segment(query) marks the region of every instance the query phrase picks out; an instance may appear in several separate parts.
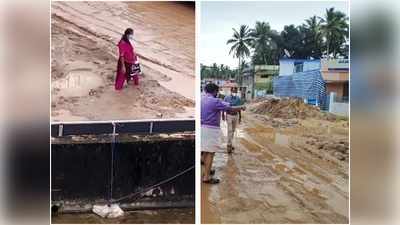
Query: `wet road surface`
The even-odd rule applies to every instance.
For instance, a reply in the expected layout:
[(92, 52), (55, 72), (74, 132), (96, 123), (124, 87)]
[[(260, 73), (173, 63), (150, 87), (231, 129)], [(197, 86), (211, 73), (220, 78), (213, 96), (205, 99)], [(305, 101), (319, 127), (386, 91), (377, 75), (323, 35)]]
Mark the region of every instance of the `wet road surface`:
[(216, 185), (202, 184), (202, 212), (201, 219), (202, 223), (348, 223), (348, 162), (338, 163), (334, 161), (330, 161), (319, 155), (314, 155), (299, 148), (292, 148), (292, 143), (302, 135), (295, 129), (284, 129), (274, 128), (257, 119), (249, 113), (245, 113), (243, 121), (237, 132), (234, 144), (236, 148), (234, 154), (230, 155), (225, 153), (226, 139), (226, 128), (223, 122), (221, 128), (225, 135), (222, 139), (220, 148), (215, 157), (214, 166), (216, 170), (216, 177), (221, 178), (221, 183)]

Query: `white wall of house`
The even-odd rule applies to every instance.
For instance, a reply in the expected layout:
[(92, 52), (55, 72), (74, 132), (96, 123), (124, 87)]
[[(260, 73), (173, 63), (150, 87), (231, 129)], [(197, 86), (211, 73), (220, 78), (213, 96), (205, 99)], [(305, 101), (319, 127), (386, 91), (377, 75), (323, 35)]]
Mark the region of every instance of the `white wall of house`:
[(334, 102), (329, 105), (329, 112), (330, 112), (337, 115), (348, 117), (349, 113), (349, 105), (348, 103)]
[(290, 60), (280, 60), (279, 63), (280, 63), (279, 68), (279, 76), (285, 76), (293, 74), (294, 68), (294, 61)]
[(303, 67), (303, 71), (318, 70), (321, 68), (321, 64), (319, 60), (315, 60), (311, 61), (305, 61)]
[(349, 115), (349, 104), (347, 103), (339, 102), (335, 102), (336, 94), (335, 92), (331, 92), (329, 96), (329, 112), (337, 115), (344, 116), (348, 117)]
[[(295, 73), (295, 64), (296, 60), (291, 60), (283, 59), (278, 63), (280, 63), (279, 68), (279, 76), (284, 76), (291, 75)], [(321, 64), (320, 60), (300, 60), (298, 61), (303, 63), (303, 71), (317, 70), (321, 69)]]

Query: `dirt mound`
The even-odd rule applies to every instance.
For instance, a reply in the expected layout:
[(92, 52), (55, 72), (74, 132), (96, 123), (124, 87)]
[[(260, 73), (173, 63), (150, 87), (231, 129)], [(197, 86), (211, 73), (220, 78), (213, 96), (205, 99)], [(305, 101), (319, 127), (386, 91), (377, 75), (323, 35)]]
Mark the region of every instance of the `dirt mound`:
[(332, 114), (320, 111), (318, 107), (310, 105), (304, 103), (302, 99), (298, 98), (288, 98), (278, 99), (274, 98), (272, 99), (267, 99), (250, 105), (249, 110), (254, 113), (260, 114), (267, 115), (274, 118), (291, 119), (299, 119), (314, 118), (330, 120), (334, 120), (337, 118)]

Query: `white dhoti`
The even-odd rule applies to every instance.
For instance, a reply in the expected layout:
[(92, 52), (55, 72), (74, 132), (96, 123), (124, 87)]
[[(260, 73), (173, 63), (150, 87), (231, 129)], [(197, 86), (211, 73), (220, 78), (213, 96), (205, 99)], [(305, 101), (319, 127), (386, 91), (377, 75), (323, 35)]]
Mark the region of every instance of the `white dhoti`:
[(219, 127), (203, 126), (202, 124), (201, 129), (201, 151), (206, 152), (216, 152), (219, 146), (220, 142), (220, 138), (222, 133)]

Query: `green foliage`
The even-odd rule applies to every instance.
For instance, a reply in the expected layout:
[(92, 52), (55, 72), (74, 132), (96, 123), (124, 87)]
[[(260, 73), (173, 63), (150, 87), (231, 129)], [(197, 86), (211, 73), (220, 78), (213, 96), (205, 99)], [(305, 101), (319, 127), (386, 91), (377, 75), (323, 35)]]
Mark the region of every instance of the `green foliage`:
[(271, 29), (269, 23), (257, 21), (254, 29), (251, 29), (250, 36), (252, 39), (251, 46), (254, 50), (254, 53), (252, 57), (253, 63), (256, 62), (261, 65), (270, 63), (279, 60), (279, 56), (276, 54), (278, 51), (278, 43), (280, 43), (279, 34), (275, 31)]
[(240, 76), (243, 68), (244, 58), (250, 56), (250, 48), (253, 40), (251, 36), (250, 35), (250, 31), (247, 25), (241, 25), (238, 32), (236, 29), (232, 28), (234, 32), (232, 36), (232, 38), (227, 41), (227, 44), (232, 46), (229, 52), (230, 55), (232, 53), (234, 57), (238, 58), (238, 64), (237, 75), (234, 80), (240, 81), (242, 80)]
[(336, 57), (342, 53), (342, 49), (346, 42), (349, 36), (349, 31), (348, 18), (344, 12), (337, 11), (333, 8), (328, 8), (330, 9), (326, 9), (326, 13), (324, 18), (320, 18), (322, 23), (321, 28), (322, 33), (326, 39), (326, 54), (331, 56)]
[(323, 51), (324, 45), (323, 40), (323, 36), (321, 30), (321, 21), (315, 16), (312, 17), (306, 20), (306, 23), (299, 27), (300, 33), (302, 34), (303, 44), (302, 51), (303, 57), (321, 58)]
[(227, 66), (222, 64), (218, 66), (216, 63), (215, 63), (210, 66), (207, 66), (202, 64), (200, 65), (201, 71), (201, 79), (213, 78), (216, 79), (222, 79), (227, 80), (235, 78), (236, 70), (232, 70)]
[(308, 59), (311, 58), (318, 59), (324, 56), (338, 57), (339, 56), (348, 57), (348, 40), (349, 30), (348, 17), (342, 12), (338, 11), (333, 8), (328, 8), (323, 18), (315, 16), (306, 19), (304, 23), (298, 26), (292, 24), (284, 26), (283, 31), (279, 33), (271, 28), (268, 22), (256, 21), (254, 28), (249, 29), (247, 25), (241, 25), (239, 32), (234, 29), (233, 37), (227, 41), (227, 44), (232, 44), (229, 54), (233, 53), (233, 56), (239, 59), (239, 72), (243, 67), (240, 66), (245, 57), (251, 56), (252, 65), (275, 65), (279, 64), (279, 59), (285, 56), (284, 49), (288, 50), (291, 53), (290, 58)]
[(256, 21), (254, 28), (250, 28), (246, 25), (241, 25), (238, 30), (233, 28), (233, 34), (226, 44), (231, 46), (229, 54), (238, 59), (238, 67), (232, 70), (228, 66), (213, 64), (209, 66), (201, 65), (201, 78), (234, 79), (240, 83), (241, 79), (242, 71), (246, 64), (245, 58), (250, 57), (252, 65), (279, 65), (279, 59), (285, 56), (284, 49), (288, 50), (291, 54), (290, 58), (308, 59), (311, 58), (318, 59), (324, 56), (338, 57), (339, 56), (348, 57), (349, 44), (348, 46), (349, 29), (348, 18), (345, 13), (338, 11), (333, 8), (328, 8), (323, 18), (315, 16), (306, 19), (304, 23), (298, 26), (292, 24), (284, 26), (283, 31), (279, 33), (271, 28), (268, 22)]

